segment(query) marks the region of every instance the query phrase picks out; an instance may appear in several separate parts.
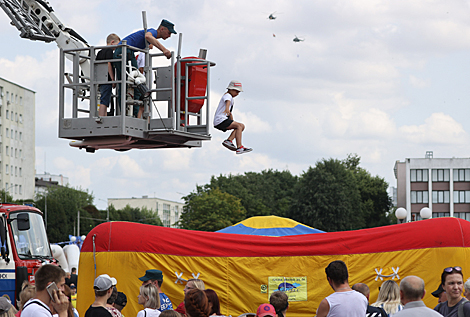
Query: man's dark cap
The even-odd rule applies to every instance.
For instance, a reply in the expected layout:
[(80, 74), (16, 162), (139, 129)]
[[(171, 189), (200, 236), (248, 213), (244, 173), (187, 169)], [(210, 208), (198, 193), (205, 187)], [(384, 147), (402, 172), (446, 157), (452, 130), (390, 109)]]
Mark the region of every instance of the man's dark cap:
[(127, 303), (127, 298), (125, 294), (121, 292), (118, 292), (117, 297), (114, 303), (123, 307), (125, 307)]
[(171, 22), (165, 19), (162, 20), (160, 25), (165, 27), (168, 28), (169, 31), (174, 34), (178, 34), (177, 33), (174, 28), (174, 24)]
[(142, 282), (145, 282), (149, 280), (155, 280), (162, 281), (163, 279), (163, 275), (161, 270), (151, 269), (152, 270), (147, 270), (144, 276), (139, 278)]
[(445, 291), (444, 290), (442, 287), (442, 284), (440, 284), (437, 290), (431, 293), (434, 297), (438, 298), (441, 293)]

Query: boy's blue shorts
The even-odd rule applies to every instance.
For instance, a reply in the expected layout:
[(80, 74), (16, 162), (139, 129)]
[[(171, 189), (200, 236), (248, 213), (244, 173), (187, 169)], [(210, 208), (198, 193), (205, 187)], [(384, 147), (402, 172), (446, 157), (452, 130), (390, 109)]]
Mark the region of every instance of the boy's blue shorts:
[(219, 124), (213, 127), (215, 127), (215, 128), (220, 130), (224, 132), (226, 132), (228, 127), (230, 126), (233, 121), (234, 120), (228, 119), (225, 120)]
[(100, 98), (100, 104), (105, 106), (109, 106), (112, 90), (112, 84), (101, 84), (103, 85), (99, 85), (99, 90), (101, 95)]

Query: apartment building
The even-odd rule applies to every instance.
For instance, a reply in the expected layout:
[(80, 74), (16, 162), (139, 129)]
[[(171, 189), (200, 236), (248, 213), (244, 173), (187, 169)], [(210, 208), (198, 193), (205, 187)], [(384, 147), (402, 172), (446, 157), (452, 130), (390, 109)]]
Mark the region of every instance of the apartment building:
[(407, 211), (406, 221), (412, 221), (420, 219), (419, 213), (422, 208), (427, 207), (432, 210), (432, 218), (441, 217), (456, 217), (468, 220), (470, 221), (470, 158), (433, 158), (433, 152), (427, 151), (425, 158), (406, 158), (404, 162), (397, 161), (394, 170), (397, 181), (397, 207), (404, 207)]
[(35, 187), (35, 92), (5, 79), (0, 77), (0, 188), (5, 190), (16, 199), (30, 199), (34, 197)]
[(123, 209), (128, 205), (134, 208), (141, 208), (145, 207), (150, 210), (157, 214), (165, 227), (177, 228), (176, 222), (178, 221), (183, 209), (184, 204), (182, 203), (172, 201), (158, 198), (149, 198), (148, 196), (144, 196), (141, 198), (108, 198), (108, 206), (112, 205), (117, 209)]

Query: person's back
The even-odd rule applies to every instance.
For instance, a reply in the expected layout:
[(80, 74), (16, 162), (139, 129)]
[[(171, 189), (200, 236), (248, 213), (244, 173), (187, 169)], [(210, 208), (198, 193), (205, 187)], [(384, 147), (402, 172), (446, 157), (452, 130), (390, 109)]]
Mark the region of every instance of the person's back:
[(365, 297), (361, 294), (353, 290), (349, 291), (343, 292), (336, 292), (327, 297), (326, 298), (330, 306), (330, 309), (327, 317), (346, 317), (344, 316), (353, 317), (363, 317), (367, 307), (367, 301)]

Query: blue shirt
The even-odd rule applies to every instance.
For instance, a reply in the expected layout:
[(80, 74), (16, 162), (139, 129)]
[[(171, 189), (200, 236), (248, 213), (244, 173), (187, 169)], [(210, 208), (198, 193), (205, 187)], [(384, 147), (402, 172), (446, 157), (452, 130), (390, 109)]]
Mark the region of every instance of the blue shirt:
[(163, 293), (159, 293), (160, 299), (160, 309), (157, 310), (161, 311), (168, 310), (173, 310), (173, 308), (172, 304), (170, 300), (167, 296), (167, 295)]
[[(127, 45), (142, 49), (145, 49), (146, 45), (145, 40), (145, 32), (144, 30), (140, 30), (127, 36), (123, 39), (127, 41)], [(158, 35), (158, 34), (157, 30), (153, 29), (153, 28), (146, 29), (148, 33), (149, 31), (156, 39)], [(122, 44), (122, 41), (121, 42), (118, 44)]]

